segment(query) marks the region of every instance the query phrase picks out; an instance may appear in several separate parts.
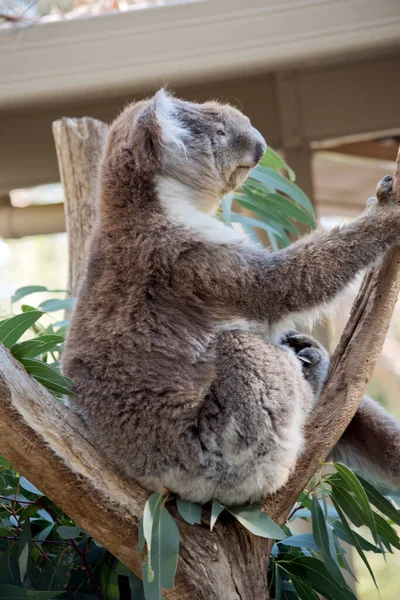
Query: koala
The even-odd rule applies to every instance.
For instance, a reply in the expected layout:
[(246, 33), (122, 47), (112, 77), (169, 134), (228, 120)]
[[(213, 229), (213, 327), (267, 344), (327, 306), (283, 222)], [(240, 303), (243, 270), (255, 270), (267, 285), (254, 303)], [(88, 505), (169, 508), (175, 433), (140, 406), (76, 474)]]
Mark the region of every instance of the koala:
[[(204, 503), (214, 498), (228, 506), (257, 500), (284, 486), (304, 446), (303, 430), (309, 414), (320, 395), (328, 371), (329, 357), (324, 348), (310, 337), (288, 329), (288, 319), (309, 315), (334, 300), (360, 271), (378, 259), (391, 246), (399, 243), (400, 209), (390, 202), (392, 179), (386, 176), (378, 191), (379, 204), (352, 223), (329, 231), (316, 230), (282, 251), (271, 253), (222, 223), (216, 216), (223, 195), (238, 187), (262, 158), (267, 144), (245, 115), (231, 106), (212, 102), (201, 104), (185, 102), (160, 89), (153, 98), (130, 104), (112, 124), (100, 167), (98, 211), (88, 256), (87, 273), (78, 297), (63, 358), (63, 372), (76, 383), (70, 405), (86, 423), (98, 448), (112, 461), (117, 471), (158, 493), (165, 487), (189, 501)], [(333, 455), (396, 487), (400, 482), (400, 426), (373, 401), (365, 398)]]

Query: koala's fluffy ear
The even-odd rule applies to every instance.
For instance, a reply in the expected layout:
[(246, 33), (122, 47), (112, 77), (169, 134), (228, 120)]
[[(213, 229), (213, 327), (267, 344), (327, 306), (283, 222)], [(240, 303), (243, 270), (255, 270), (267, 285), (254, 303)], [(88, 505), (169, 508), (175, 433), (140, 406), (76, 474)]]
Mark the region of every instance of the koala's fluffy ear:
[(164, 161), (175, 157), (179, 154), (185, 153), (185, 141), (190, 135), (179, 120), (178, 109), (173, 97), (164, 90), (160, 89), (138, 115), (135, 121), (132, 133), (132, 148), (137, 164), (147, 167), (160, 167)]
[(130, 145), (135, 160), (135, 164), (145, 169), (154, 168), (161, 166), (163, 158), (163, 141), (161, 125), (157, 117), (156, 110), (156, 106), (153, 98), (142, 110), (135, 119), (134, 125), (131, 134)]

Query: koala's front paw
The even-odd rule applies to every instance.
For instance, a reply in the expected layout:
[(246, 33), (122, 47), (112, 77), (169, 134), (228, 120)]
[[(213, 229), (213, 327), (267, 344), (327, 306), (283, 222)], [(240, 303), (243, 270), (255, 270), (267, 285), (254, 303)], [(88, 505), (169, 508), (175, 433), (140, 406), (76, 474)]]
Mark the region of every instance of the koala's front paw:
[(314, 395), (318, 398), (321, 392), (328, 373), (330, 360), (327, 350), (316, 340), (313, 337), (293, 331), (288, 331), (282, 338), (281, 343), (293, 349), (299, 361), (301, 361), (303, 374), (313, 389)]
[(380, 181), (377, 186), (376, 191), (377, 198), (379, 204), (384, 204), (388, 203), (392, 199), (393, 185), (393, 177), (390, 175), (385, 175)]

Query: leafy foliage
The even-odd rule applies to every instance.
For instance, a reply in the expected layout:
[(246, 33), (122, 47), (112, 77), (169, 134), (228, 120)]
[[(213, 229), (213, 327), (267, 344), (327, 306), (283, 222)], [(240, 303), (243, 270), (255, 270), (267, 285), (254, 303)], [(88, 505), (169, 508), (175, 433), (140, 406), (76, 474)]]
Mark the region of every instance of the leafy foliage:
[[(238, 224), (252, 238), (259, 241), (261, 232), (266, 233), (271, 246), (275, 250), (285, 247), (291, 243), (289, 235), (297, 237), (300, 233), (295, 223), (300, 223), (309, 228), (315, 228), (314, 210), (310, 201), (304, 193), (295, 183), (295, 174), (281, 157), (275, 151), (268, 147), (259, 165), (252, 170), (249, 178), (245, 181), (240, 190), (225, 197), (222, 204), (222, 214), (224, 222), (230, 225)], [(246, 214), (239, 213), (232, 208), (234, 202), (245, 210)], [(289, 180), (279, 173), (282, 168), (289, 174)]]
[[(205, 526), (209, 514), (209, 526), (212, 531), (218, 518), (236, 519), (253, 534), (277, 540), (272, 550), (270, 568), (271, 596), (278, 600), (316, 600), (319, 593), (329, 600), (356, 600), (343, 576), (343, 568), (352, 575), (341, 541), (350, 544), (360, 556), (374, 580), (374, 575), (366, 557), (367, 552), (383, 554), (400, 548), (400, 540), (393, 524), (400, 525), (400, 512), (395, 504), (400, 497), (377, 489), (338, 463), (335, 473), (328, 476), (320, 475), (310, 490), (301, 494), (285, 526), (280, 529), (257, 505), (227, 508), (214, 500), (210, 509), (166, 494), (153, 494), (149, 497), (139, 529), (138, 555), (145, 553), (141, 580), (81, 529), (37, 488), (12, 468), (5, 458), (0, 456), (0, 598), (29, 598), (39, 600), (58, 598), (69, 600), (163, 600), (163, 589), (173, 588), (179, 553), (179, 528), (168, 507), (175, 506), (180, 516), (194, 527)], [(290, 243), (289, 235), (297, 235), (296, 222), (314, 227), (312, 206), (306, 196), (294, 183), (294, 173), (273, 150), (268, 149), (260, 166), (256, 168), (239, 193), (223, 200), (223, 219), (229, 224), (237, 224), (253, 236), (264, 230), (275, 249)], [(73, 392), (73, 383), (59, 372), (60, 357), (69, 320), (56, 321), (53, 312), (72, 309), (73, 300), (56, 298), (39, 303), (38, 308), (23, 304), (21, 313), (0, 321), (0, 340), (35, 379), (47, 387), (59, 401)], [(21, 302), (28, 295), (52, 291), (42, 286), (26, 286), (16, 291), (11, 303)], [(313, 533), (295, 534), (290, 528), (293, 521), (298, 518), (311, 520)], [(251, 211), (252, 216), (242, 215), (231, 209), (233, 201)], [(279, 174), (280, 168), (287, 171), (289, 180)], [(47, 318), (52, 325), (42, 324)], [(358, 533), (353, 526), (363, 529)]]

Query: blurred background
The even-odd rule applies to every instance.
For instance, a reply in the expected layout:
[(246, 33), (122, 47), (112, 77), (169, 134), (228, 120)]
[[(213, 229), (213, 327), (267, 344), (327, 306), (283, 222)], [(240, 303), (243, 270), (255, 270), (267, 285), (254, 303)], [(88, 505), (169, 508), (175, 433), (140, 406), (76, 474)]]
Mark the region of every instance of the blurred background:
[[(136, 2), (127, 0), (0, 0), (0, 317), (10, 313), (10, 296), (19, 287), (35, 283), (54, 289), (65, 288), (67, 277), (67, 246), (63, 210), (63, 193), (59, 178), (51, 128), (52, 121), (60, 117), (88, 116), (110, 121), (127, 102), (151, 93), (164, 84), (184, 99), (202, 101), (213, 98), (235, 104), (245, 112), (273, 148), (279, 150), (296, 173), (298, 185), (311, 197), (319, 222), (327, 227), (356, 217), (363, 209), (367, 198), (373, 195), (379, 178), (392, 171), (400, 137), (400, 0), (197, 0)], [(382, 356), (369, 387), (371, 394), (400, 419), (400, 303), (383, 348)], [(400, 600), (398, 572), (400, 561), (399, 553), (384, 560), (380, 556), (370, 558), (384, 600)], [(335, 316), (319, 326), (316, 333), (332, 350), (340, 335), (351, 304), (350, 296)], [(365, 570), (354, 556), (357, 596), (362, 600), (377, 600), (378, 594)]]

